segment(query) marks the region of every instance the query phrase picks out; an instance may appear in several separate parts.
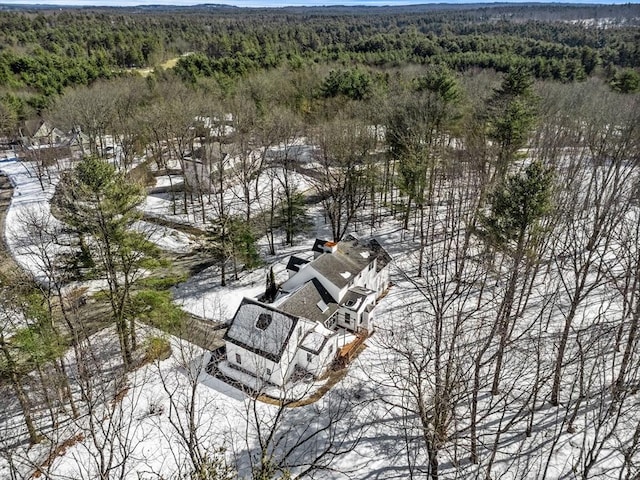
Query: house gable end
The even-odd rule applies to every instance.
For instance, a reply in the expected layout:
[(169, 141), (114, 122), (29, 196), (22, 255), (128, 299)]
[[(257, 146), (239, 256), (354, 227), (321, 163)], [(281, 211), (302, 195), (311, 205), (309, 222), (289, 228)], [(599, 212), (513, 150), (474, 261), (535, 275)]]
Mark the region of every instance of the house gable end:
[[(223, 339), (240, 347), (274, 362), (279, 362), (289, 343), (291, 337), (298, 322), (299, 318), (265, 304), (245, 298), (237, 310)], [(258, 322), (264, 313), (272, 318), (268, 325)]]

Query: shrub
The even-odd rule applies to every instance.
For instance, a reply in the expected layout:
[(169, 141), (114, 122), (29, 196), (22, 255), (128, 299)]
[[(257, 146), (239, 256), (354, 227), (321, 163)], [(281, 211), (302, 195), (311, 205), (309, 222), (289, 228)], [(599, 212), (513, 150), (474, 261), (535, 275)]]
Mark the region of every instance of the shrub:
[(146, 340), (145, 345), (145, 355), (144, 359), (145, 363), (149, 363), (158, 360), (165, 360), (171, 356), (171, 347), (169, 342), (167, 338), (161, 337), (151, 337)]

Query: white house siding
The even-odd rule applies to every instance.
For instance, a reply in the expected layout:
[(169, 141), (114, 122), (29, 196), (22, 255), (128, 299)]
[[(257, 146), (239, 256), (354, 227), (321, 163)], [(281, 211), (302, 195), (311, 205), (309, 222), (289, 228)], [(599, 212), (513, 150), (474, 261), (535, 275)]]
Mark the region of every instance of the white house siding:
[[(318, 364), (316, 355), (305, 350), (301, 348), (297, 350), (297, 358), (296, 363), (302, 368), (314, 374)], [(308, 362), (307, 355), (311, 355), (311, 362)]]
[[(293, 317), (282, 313), (255, 302), (245, 300), (241, 305), (227, 333), (227, 359), (230, 365), (236, 366), (260, 379), (282, 386), (289, 378), (295, 366), (297, 346), (308, 330), (314, 328), (315, 324), (305, 319)], [(256, 328), (256, 321), (263, 312), (272, 316), (272, 320), (264, 330)], [(237, 362), (236, 354), (240, 355), (241, 363)]]
[[(377, 294), (371, 289), (371, 293), (362, 297), (362, 301), (358, 305), (357, 309), (350, 308), (344, 305), (339, 308), (337, 316), (338, 320), (337, 324), (342, 327), (352, 331), (356, 331), (360, 329), (366, 329), (370, 334), (373, 330), (373, 326), (368, 324), (368, 316), (365, 318), (365, 312), (368, 307), (375, 305)], [(350, 314), (350, 322), (346, 323), (346, 315)], [(361, 285), (356, 285), (359, 287), (364, 287)]]
[[(345, 328), (351, 331), (356, 331), (358, 324), (358, 316), (357, 312), (344, 307), (341, 307), (339, 311), (337, 325), (343, 328)], [(349, 313), (350, 319), (349, 323), (346, 322), (346, 315)]]
[(336, 334), (329, 338), (326, 344), (318, 356), (318, 361), (319, 371), (317, 375), (321, 375), (331, 365), (333, 358), (337, 355), (338, 347), (338, 335)]
[[(335, 333), (327, 341), (321, 351), (317, 355), (301, 348), (298, 350), (297, 363), (299, 366), (312, 374), (316, 377), (322, 375), (331, 364), (332, 357), (336, 355), (338, 348), (338, 337)], [(308, 355), (311, 355), (311, 362), (308, 361)]]
[(373, 266), (370, 270), (368, 266), (361, 273), (354, 277), (351, 283), (340, 290), (340, 295), (337, 301), (341, 301), (344, 296), (350, 288), (356, 287), (362, 287), (368, 290), (376, 291), (377, 292), (379, 288), (378, 285), (381, 284), (381, 280), (378, 278), (380, 277), (376, 275), (375, 262)]
[(279, 375), (277, 379), (273, 383), (282, 386), (288, 381), (292, 374), (295, 368), (296, 362), (296, 357), (297, 343), (290, 342), (282, 357), (280, 361), (279, 368)]
[[(232, 343), (227, 343), (227, 360), (229, 364), (251, 373), (256, 377), (261, 379), (281, 386), (283, 384), (282, 377), (283, 377), (280, 365), (264, 357), (252, 352)], [(241, 363), (237, 363), (237, 355), (240, 355)], [(271, 370), (271, 375), (267, 375), (267, 369)]]
[[(234, 344), (228, 342), (227, 347), (227, 360), (230, 364), (250, 373), (256, 377), (272, 384), (279, 386), (283, 386), (289, 379), (295, 367), (297, 358), (296, 352), (297, 348), (290, 346), (285, 350), (279, 362), (272, 361), (258, 354), (252, 352)], [(241, 364), (237, 362), (236, 354), (239, 354), (241, 358)], [(270, 375), (267, 370), (271, 371)]]
[(373, 332), (373, 324), (369, 322), (369, 316), (367, 312), (367, 308), (375, 305), (376, 297), (376, 293), (372, 293), (367, 296), (363, 304), (358, 310), (358, 323), (357, 328), (361, 329), (365, 329), (369, 333)]
[(377, 291), (376, 280), (377, 282), (376, 273), (376, 259), (374, 259), (365, 272), (365, 278), (363, 286), (368, 289), (375, 291)]
[(296, 327), (290, 338), (285, 351), (282, 356), (280, 363), (281, 376), (278, 380), (283, 383), (276, 383), (281, 386), (288, 381), (293, 373), (298, 362), (298, 358), (299, 344), (309, 330), (314, 329), (314, 324), (306, 319), (300, 318)]
[(385, 266), (379, 273), (377, 277), (377, 282), (378, 284), (376, 289), (374, 289), (377, 293), (378, 298), (386, 290), (389, 284), (389, 267)]
[(375, 330), (374, 323), (374, 318), (372, 314), (366, 310), (362, 313), (362, 327), (366, 329), (369, 333), (371, 333)]
[(316, 277), (319, 274), (309, 265), (305, 265), (298, 273), (282, 284), (281, 289), (286, 292), (291, 292), (295, 290), (309, 281)]
[(281, 361), (281, 368), (284, 372), (284, 379), (283, 383), (286, 383), (294, 372), (295, 368), (299, 364), (300, 357), (299, 353), (301, 350), (298, 346), (308, 331), (312, 330), (314, 328), (315, 324), (305, 319), (300, 318), (298, 325), (293, 333), (287, 346), (287, 349), (283, 355)]

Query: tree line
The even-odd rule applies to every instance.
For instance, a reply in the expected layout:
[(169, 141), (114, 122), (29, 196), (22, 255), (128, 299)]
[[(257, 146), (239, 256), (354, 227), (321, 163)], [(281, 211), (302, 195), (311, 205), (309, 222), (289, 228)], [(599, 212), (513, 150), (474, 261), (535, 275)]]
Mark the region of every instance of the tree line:
[[(525, 65), (539, 78), (566, 82), (579, 81), (600, 71), (619, 90), (638, 89), (638, 46), (637, 29), (622, 22), (611, 28), (548, 20), (547, 8), (558, 9), (558, 18), (578, 19), (591, 11), (597, 20), (600, 13), (597, 7), (574, 8), (568, 16), (565, 7), (547, 7), (524, 12), (518, 6), (454, 10), (420, 9), (410, 13), (401, 8), (380, 10), (357, 9), (349, 15), (338, 16), (327, 11), (287, 9), (277, 12), (267, 10), (237, 11), (230, 9), (165, 11), (161, 9), (140, 11), (130, 10), (3, 11), (0, 15), (0, 80), (4, 86), (0, 94), (3, 109), (21, 119), (42, 111), (66, 88), (124, 74), (129, 68), (158, 66), (165, 59), (189, 52), (198, 53), (181, 59), (178, 70), (184, 79), (193, 82), (199, 77), (214, 77), (223, 82), (263, 70), (286, 66), (295, 68), (316, 63), (334, 63), (386, 70), (409, 64), (445, 64), (458, 72), (481, 67), (505, 72), (515, 65)], [(632, 6), (605, 7), (614, 18), (632, 18)]]

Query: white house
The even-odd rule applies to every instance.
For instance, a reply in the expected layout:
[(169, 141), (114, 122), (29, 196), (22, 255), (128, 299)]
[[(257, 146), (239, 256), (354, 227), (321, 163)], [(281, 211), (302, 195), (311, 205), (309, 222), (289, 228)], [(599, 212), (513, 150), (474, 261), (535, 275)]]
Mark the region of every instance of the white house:
[(345, 240), (337, 243), (316, 240), (313, 249), (316, 257), (311, 261), (290, 261), (288, 267), (290, 274), (294, 269), (298, 270), (280, 287), (283, 294), (292, 293), (313, 279), (317, 280), (327, 291), (333, 300), (339, 307), (335, 313), (324, 319), (323, 323), (328, 328), (341, 327), (354, 332), (364, 331), (369, 334), (375, 329), (372, 312), (377, 299), (386, 289), (389, 283), (388, 266), (391, 258), (375, 239), (363, 242), (349, 235)]
[(220, 366), (220, 370), (226, 375), (246, 383), (247, 375), (256, 380), (282, 386), (297, 372), (302, 375), (309, 374), (316, 377), (324, 373), (331, 364), (340, 346), (337, 332), (339, 328), (361, 335), (369, 335), (375, 330), (374, 309), (377, 300), (389, 285), (388, 268), (391, 258), (375, 239), (364, 242), (350, 236), (338, 243), (318, 240), (314, 246), (315, 258), (309, 261), (292, 256), (287, 267), (290, 277), (282, 286), (277, 301), (270, 305), (245, 298), (236, 312), (225, 335), (226, 359)]
[(226, 362), (220, 365), (220, 370), (228, 376), (242, 380), (242, 376), (235, 374), (234, 369), (251, 374), (257, 381), (257, 385), (249, 385), (260, 387), (262, 381), (280, 386), (284, 385), (298, 369), (316, 376), (322, 374), (330, 358), (337, 351), (337, 333), (327, 329), (320, 323), (276, 309), (266, 304), (245, 298), (238, 309), (224, 338), (226, 346)]

